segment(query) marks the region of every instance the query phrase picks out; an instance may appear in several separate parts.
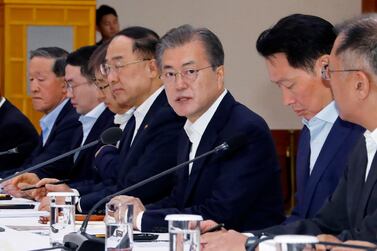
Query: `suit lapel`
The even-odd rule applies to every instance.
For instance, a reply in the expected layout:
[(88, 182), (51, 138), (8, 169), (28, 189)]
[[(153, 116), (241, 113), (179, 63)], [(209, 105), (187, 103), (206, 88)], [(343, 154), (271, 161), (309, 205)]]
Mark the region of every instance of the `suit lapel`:
[[(211, 150), (215, 147), (216, 143), (223, 143), (221, 142), (217, 142), (219, 137), (219, 132), (223, 127), (226, 122), (235, 101), (231, 94), (228, 92), (224, 97), (213, 116), (204, 132), (199, 144), (195, 157), (196, 157), (206, 152)], [(189, 179), (188, 184), (185, 190), (184, 200), (184, 204), (186, 203), (198, 179), (201, 173), (203, 168), (205, 168), (205, 163), (213, 156), (208, 156), (197, 161), (193, 163), (191, 173)]]
[(351, 131), (349, 128), (342, 126), (342, 122), (339, 117), (335, 123), (326, 139), (314, 166), (311, 174), (306, 185), (305, 196), (303, 199), (303, 211), (304, 215), (306, 215), (311, 203), (309, 202), (311, 201), (318, 183), (326, 170), (328, 166), (336, 155), (336, 153), (343, 143)]

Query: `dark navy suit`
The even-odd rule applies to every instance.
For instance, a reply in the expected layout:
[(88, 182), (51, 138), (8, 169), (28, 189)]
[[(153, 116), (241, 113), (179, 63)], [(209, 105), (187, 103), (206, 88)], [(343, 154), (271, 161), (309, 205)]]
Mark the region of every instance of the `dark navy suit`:
[[(196, 153), (196, 157), (210, 150), (239, 133), (247, 133), (249, 143), (238, 149), (218, 155), (211, 155), (194, 163), (189, 177), (187, 168), (178, 172), (178, 179), (171, 195), (156, 203), (147, 205), (142, 220), (142, 231), (149, 231), (154, 232), (167, 231), (167, 223), (163, 218), (168, 214), (184, 213), (202, 215), (204, 219), (210, 219), (220, 222), (225, 223), (225, 227), (241, 231), (247, 229), (258, 229), (280, 223), (284, 220), (282, 198), (280, 182), (280, 171), (278, 165), (274, 146), (268, 126), (262, 118), (235, 100), (229, 92), (223, 99), (208, 125), (202, 137)], [(182, 129), (181, 140), (177, 145), (179, 149), (178, 162), (187, 161), (189, 148), (188, 138)]]
[[(176, 115), (167, 102), (165, 91), (162, 91), (156, 99), (150, 108), (141, 124), (130, 148), (121, 142), (121, 149), (110, 146), (103, 148), (96, 158), (95, 163), (101, 175), (102, 182), (94, 186), (79, 189), (80, 194), (86, 194), (81, 197), (80, 204), (83, 211), (87, 211), (99, 200), (105, 196), (111, 194), (163, 171), (173, 166), (177, 163), (177, 137), (184, 124), (185, 119)], [(168, 175), (127, 194), (138, 197), (145, 203), (150, 203), (158, 200), (169, 194), (173, 185), (173, 181), (174, 175)], [(126, 126), (124, 134), (123, 140), (127, 138), (128, 131)]]
[(314, 166), (311, 175), (308, 174), (309, 166), (308, 156), (302, 151), (310, 142), (304, 142), (303, 137), (300, 138), (297, 156), (297, 165), (296, 172), (297, 180), (296, 207), (293, 209), (292, 214), (286, 221), (286, 223), (292, 222), (299, 219), (312, 218), (316, 214), (336, 188), (338, 182), (344, 171), (346, 164), (348, 154), (362, 135), (365, 129), (352, 123), (344, 121), (338, 118), (331, 129), (326, 139)]
[[(42, 141), (42, 137), (39, 138), (39, 143), (35, 150), (32, 153), (28, 160), (26, 160), (20, 169), (24, 169), (42, 162), (50, 159), (72, 149), (73, 149), (73, 135), (77, 129), (82, 126), (78, 120), (78, 115), (75, 110), (72, 106), (69, 101), (63, 106), (63, 107), (55, 121), (45, 145), (43, 145)], [(45, 169), (59, 167), (63, 168), (68, 165), (68, 167), (72, 163), (70, 158), (66, 158), (46, 166), (45, 165)], [(40, 170), (33, 171), (38, 174)]]
[[(262, 230), (263, 233), (280, 234), (310, 234), (314, 235), (323, 234), (330, 234), (335, 235), (341, 240), (362, 240), (377, 243), (377, 237), (376, 233), (377, 225), (377, 156), (375, 154), (367, 180), (365, 182), (365, 177), (367, 161), (367, 155), (364, 136), (359, 139), (349, 156), (345, 171), (332, 195), (314, 218), (304, 220), (300, 220), (287, 225), (276, 226), (271, 228)], [(260, 234), (260, 231), (254, 234)]]
[[(6, 170), (13, 169), (19, 167), (31, 153), (38, 143), (38, 134), (36, 130), (28, 118), (22, 113), (12, 104), (6, 100), (3, 104), (0, 109), (0, 152), (6, 151), (18, 147), (20, 152), (15, 154), (1, 155), (0, 158), (0, 172)], [(1, 102), (1, 95), (0, 100)]]
[[(97, 171), (93, 168), (94, 166), (93, 162), (95, 153), (101, 145), (99, 142), (96, 146), (91, 147), (84, 150), (80, 151), (76, 159), (73, 164), (64, 167), (60, 166), (53, 168), (41, 168), (37, 173), (39, 177), (53, 177), (59, 179), (70, 179), (70, 182), (76, 185), (81, 184), (86, 184), (87, 181), (91, 181), (97, 178)], [(108, 128), (114, 126), (113, 121), (114, 115), (107, 107), (101, 114), (96, 121), (90, 131), (84, 143), (87, 144), (91, 142), (99, 139), (102, 132)], [(75, 131), (76, 132), (68, 137), (75, 139), (73, 144), (75, 148), (81, 146), (83, 132), (82, 131), (82, 125)], [(87, 185), (91, 184), (89, 182)]]

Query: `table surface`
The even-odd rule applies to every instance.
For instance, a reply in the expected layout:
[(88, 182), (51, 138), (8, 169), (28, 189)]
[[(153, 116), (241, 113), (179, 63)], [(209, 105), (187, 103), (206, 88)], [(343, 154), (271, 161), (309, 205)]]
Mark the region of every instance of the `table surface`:
[[(48, 225), (39, 223), (39, 214), (41, 214), (37, 209), (0, 209), (0, 226), (6, 230), (0, 233), (0, 250), (13, 251), (21, 251), (37, 249), (50, 247), (48, 232)], [(151, 250), (158, 251), (165, 251), (169, 249), (168, 240), (168, 233), (159, 234), (159, 238), (155, 241), (147, 242), (135, 242), (133, 250), (136, 251), (147, 251)], [(87, 232), (91, 234), (105, 234), (105, 224), (101, 221), (97, 222), (89, 222)], [(6, 201), (0, 201), (0, 204), (19, 204), (30, 203), (35, 204), (37, 208), (38, 204), (39, 203), (24, 199), (17, 199), (16, 198)], [(76, 230), (80, 229), (81, 222), (76, 222)], [(48, 212), (43, 213), (48, 215)]]

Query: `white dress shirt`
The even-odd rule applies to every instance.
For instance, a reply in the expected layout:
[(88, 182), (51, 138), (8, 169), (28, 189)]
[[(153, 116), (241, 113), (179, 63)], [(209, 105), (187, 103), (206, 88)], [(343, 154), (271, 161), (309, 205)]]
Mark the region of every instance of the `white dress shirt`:
[[(206, 112), (201, 115), (193, 124), (188, 119), (184, 125), (184, 129), (192, 145), (189, 156), (189, 160), (194, 158), (199, 144), (202, 136), (205, 130), (221, 102), (224, 97), (228, 91), (225, 89), (222, 93), (216, 100), (209, 108)], [(141, 226), (144, 210), (137, 215), (136, 222), (136, 228), (142, 231)], [(192, 163), (189, 166), (189, 174), (191, 173)]]
[(4, 97), (0, 97), (1, 98), (0, 101), (0, 109), (5, 102), (6, 100)]
[(114, 117), (114, 124), (120, 125), (119, 126), (119, 128), (123, 131), (129, 120), (132, 116), (135, 110), (135, 107), (133, 107), (126, 112), (122, 114), (115, 114)]
[(42, 134), (43, 145), (45, 145), (46, 142), (58, 116), (65, 105), (68, 101), (68, 99), (65, 99), (57, 106), (50, 112), (42, 117), (39, 122), (42, 130), (41, 134)]
[(324, 144), (328, 135), (332, 128), (339, 115), (339, 114), (334, 101), (332, 101), (311, 119), (310, 120), (302, 119), (302, 123), (307, 126), (310, 132), (310, 166), (309, 164), (310, 170), (310, 174), (311, 174), (317, 159)]
[(368, 175), (370, 171), (371, 165), (373, 161), (373, 159), (377, 150), (377, 129), (376, 129), (372, 132), (371, 132), (368, 130), (365, 131), (364, 135), (366, 144), (367, 156), (368, 161), (367, 164), (365, 175), (365, 182), (367, 179)]
[(160, 93), (163, 91), (164, 87), (162, 86), (158, 89), (150, 96), (138, 107), (136, 109), (133, 114), (135, 117), (135, 128), (131, 144), (132, 145), (134, 139), (138, 131), (140, 126), (149, 110), (152, 105)]

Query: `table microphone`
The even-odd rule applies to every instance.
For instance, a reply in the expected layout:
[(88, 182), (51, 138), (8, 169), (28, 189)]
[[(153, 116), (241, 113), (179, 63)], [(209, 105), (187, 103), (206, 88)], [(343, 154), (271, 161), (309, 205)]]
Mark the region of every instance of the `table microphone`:
[(112, 127), (107, 129), (101, 134), (100, 139), (96, 140), (67, 152), (45, 161), (37, 164), (33, 166), (16, 173), (1, 180), (0, 179), (0, 184), (4, 182), (20, 175), (34, 170), (49, 164), (66, 157), (93, 146), (101, 142), (104, 144), (113, 144), (117, 142), (120, 138), (122, 133), (121, 129), (117, 127)]
[(19, 152), (18, 147), (14, 147), (14, 148), (4, 151), (0, 152), (0, 156), (4, 155), (15, 154)]
[(97, 238), (86, 233), (86, 230), (90, 217), (97, 208), (112, 198), (119, 195), (124, 194), (171, 173), (176, 171), (181, 168), (186, 166), (189, 164), (205, 157), (212, 154), (230, 150), (234, 151), (234, 150), (246, 145), (250, 143), (251, 140), (247, 133), (242, 133), (230, 139), (219, 145), (213, 149), (194, 158), (177, 165), (160, 173), (150, 177), (126, 188), (115, 193), (107, 196), (102, 199), (95, 204), (89, 211), (84, 220), (79, 231), (71, 233), (66, 235), (63, 240), (64, 246), (73, 250), (80, 251), (100, 251), (104, 250), (104, 240)]
[(13, 148), (9, 149), (5, 151), (1, 151), (0, 154), (0, 156), (5, 155), (15, 154), (20, 153), (22, 154), (31, 151), (34, 146), (34, 144), (30, 142), (26, 142), (26, 143), (21, 144)]

